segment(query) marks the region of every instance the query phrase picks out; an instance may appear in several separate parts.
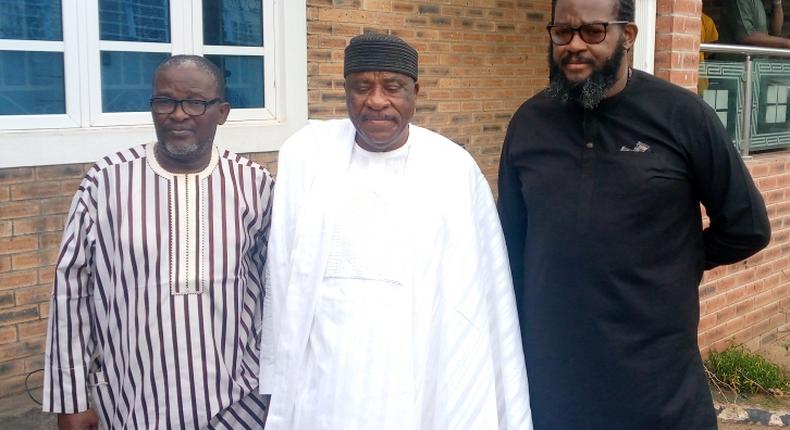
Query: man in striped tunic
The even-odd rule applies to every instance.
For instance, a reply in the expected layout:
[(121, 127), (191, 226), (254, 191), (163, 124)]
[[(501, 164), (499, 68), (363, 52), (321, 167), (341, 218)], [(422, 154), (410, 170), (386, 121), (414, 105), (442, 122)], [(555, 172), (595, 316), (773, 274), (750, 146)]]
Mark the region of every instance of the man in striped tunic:
[(158, 142), (139, 146), (103, 158), (88, 171), (72, 202), (57, 263), (45, 361), (44, 411), (57, 413), (60, 429), (113, 428), (146, 429), (263, 428), (265, 406), (258, 392), (258, 360), (263, 299), (263, 282), (273, 180), (264, 168), (240, 156), (217, 148), (213, 143), (217, 126), (224, 123), (231, 107), (224, 99), (224, 77), (214, 64), (198, 56), (173, 56), (161, 64), (154, 75), (153, 94), (150, 104)]

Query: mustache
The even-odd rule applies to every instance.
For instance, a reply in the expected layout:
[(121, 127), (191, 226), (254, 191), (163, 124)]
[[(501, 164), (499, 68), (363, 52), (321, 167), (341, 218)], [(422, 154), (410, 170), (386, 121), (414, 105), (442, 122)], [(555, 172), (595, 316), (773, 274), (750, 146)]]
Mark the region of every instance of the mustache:
[(395, 122), (397, 121), (397, 117), (390, 115), (382, 115), (368, 114), (364, 114), (360, 117), (363, 121), (378, 120), (392, 121)]
[(576, 63), (593, 64), (593, 60), (580, 55), (576, 54), (569, 53), (562, 57), (560, 60), (561, 65), (567, 65), (571, 63)]

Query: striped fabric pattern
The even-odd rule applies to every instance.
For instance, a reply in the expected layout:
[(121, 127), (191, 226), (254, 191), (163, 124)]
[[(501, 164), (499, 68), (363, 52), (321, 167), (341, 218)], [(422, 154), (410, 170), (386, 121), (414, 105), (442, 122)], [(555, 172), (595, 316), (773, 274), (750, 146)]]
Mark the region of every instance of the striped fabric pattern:
[(71, 414), (91, 407), (97, 411), (103, 428), (261, 428), (265, 409), (257, 391), (258, 360), (263, 300), (263, 278), (273, 182), (266, 169), (238, 155), (216, 149), (208, 168), (195, 174), (171, 174), (157, 165), (152, 144), (139, 146), (101, 159), (86, 175), (73, 200), (64, 233), (56, 269), (45, 360), (44, 411)]

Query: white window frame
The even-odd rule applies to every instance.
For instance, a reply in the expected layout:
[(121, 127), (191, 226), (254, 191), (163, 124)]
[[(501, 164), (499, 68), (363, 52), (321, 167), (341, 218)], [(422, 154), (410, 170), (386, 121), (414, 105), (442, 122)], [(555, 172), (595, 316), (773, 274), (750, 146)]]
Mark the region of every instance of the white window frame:
[[(790, 87), (780, 84), (768, 85), (766, 92), (766, 113), (764, 123), (772, 125), (777, 124), (784, 124), (786, 121), (788, 107), (790, 104)], [(779, 100), (779, 91), (784, 90), (784, 100)], [(773, 98), (771, 95), (771, 88), (775, 88)], [(784, 108), (784, 114), (780, 115), (781, 108)], [(768, 117), (773, 116), (773, 119)]]
[(639, 30), (634, 46), (633, 65), (634, 68), (652, 74), (654, 73), (655, 43), (656, 21), (656, 0), (636, 0), (635, 5), (635, 22)]
[[(171, 0), (171, 44), (132, 42), (99, 41), (98, 0), (63, 0), (63, 42), (16, 41), (0, 40), (0, 49), (56, 51), (64, 52), (64, 76), (66, 88), (66, 114), (54, 115), (0, 116), (0, 168), (92, 162), (107, 154), (156, 139), (149, 113), (101, 113), (101, 90), (99, 85), (89, 86), (87, 82), (100, 82), (100, 50), (120, 50), (226, 55), (264, 55), (264, 74), (275, 78), (265, 80), (266, 107), (262, 109), (232, 109), (228, 122), (218, 128), (215, 143), (236, 152), (265, 152), (278, 150), (287, 137), (307, 123), (307, 75), (306, 0), (263, 0), (264, 34), (265, 48), (202, 46), (202, 8), (197, 0)], [(192, 40), (186, 39), (188, 25), (193, 27)]]

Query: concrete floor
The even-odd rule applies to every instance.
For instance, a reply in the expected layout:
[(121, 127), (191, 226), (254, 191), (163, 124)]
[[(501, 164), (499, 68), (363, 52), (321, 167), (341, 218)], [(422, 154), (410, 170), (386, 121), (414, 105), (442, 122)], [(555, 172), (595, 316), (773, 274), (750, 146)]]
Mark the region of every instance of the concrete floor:
[[(0, 399), (0, 430), (48, 430), (56, 428), (56, 422), (55, 415), (42, 413), (39, 405), (33, 402), (27, 394), (22, 394), (16, 396)], [(36, 394), (40, 399), (40, 388)]]

